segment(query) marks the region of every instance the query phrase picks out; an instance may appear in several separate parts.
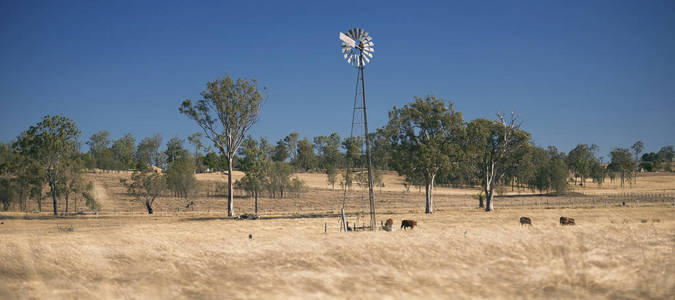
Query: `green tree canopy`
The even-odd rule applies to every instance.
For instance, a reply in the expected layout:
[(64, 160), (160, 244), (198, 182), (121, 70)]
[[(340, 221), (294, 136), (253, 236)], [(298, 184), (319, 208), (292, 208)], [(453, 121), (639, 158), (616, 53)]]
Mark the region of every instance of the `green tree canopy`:
[(197, 187), (197, 180), (195, 176), (195, 167), (194, 158), (188, 153), (184, 153), (184, 154), (174, 159), (169, 163), (166, 176), (166, 179), (168, 187), (173, 192), (175, 196), (180, 197), (186, 200), (186, 204), (190, 204), (186, 199), (193, 194)]
[(137, 163), (139, 170), (150, 166), (154, 166), (161, 167), (163, 163), (163, 159), (162, 155), (159, 151), (159, 147), (161, 146), (162, 142), (162, 138), (160, 134), (156, 134), (152, 137), (146, 137), (138, 144), (137, 149), (135, 155), (135, 159)]
[(232, 175), (234, 158), (245, 139), (248, 131), (257, 122), (264, 98), (258, 87), (257, 80), (238, 79), (234, 80), (229, 75), (212, 82), (207, 82), (207, 89), (201, 93), (202, 99), (194, 103), (191, 99), (186, 99), (179, 108), (180, 112), (196, 122), (202, 129), (205, 135), (209, 139), (222, 155), (227, 158), (228, 172), (228, 216), (234, 216)]
[(272, 158), (275, 161), (282, 162), (289, 158), (289, 152), (288, 147), (284, 140), (279, 140), (274, 148)]
[(269, 172), (269, 176), (268, 189), (272, 197), (274, 198), (278, 197), (283, 198), (289, 186), (290, 182), (290, 177), (293, 173), (293, 167), (289, 164), (285, 162), (273, 162), (270, 166)]
[(128, 193), (135, 197), (139, 201), (145, 205), (148, 214), (153, 214), (153, 206), (155, 201), (167, 187), (166, 175), (156, 173), (148, 167), (136, 171), (132, 174), (130, 182), (124, 179), (120, 180), (127, 188)]
[(309, 141), (307, 137), (297, 142), (297, 154), (295, 162), (296, 167), (302, 170), (306, 171), (313, 170), (315, 167), (316, 159), (313, 146)]
[(43, 171), (44, 178), (50, 189), (50, 194), (52, 198), (54, 215), (57, 215), (58, 203), (58, 193), (57, 189), (63, 184), (65, 184), (66, 176), (70, 163), (75, 159), (78, 153), (80, 132), (74, 121), (66, 117), (60, 116), (52, 116), (46, 115), (42, 120), (25, 131), (21, 133), (14, 145), (20, 154), (29, 157), (35, 161)]
[(299, 134), (297, 131), (293, 131), (287, 136), (283, 139), (283, 141), (286, 146), (291, 163), (295, 163), (295, 161), (297, 158), (298, 148)]
[(611, 170), (618, 173), (621, 173), (621, 185), (623, 188), (626, 175), (630, 175), (635, 165), (630, 150), (626, 148), (614, 148), (610, 153), (611, 161), (608, 167)]
[(314, 138), (314, 147), (318, 152), (319, 161), (318, 166), (326, 174), (328, 183), (335, 187), (337, 173), (342, 161), (342, 155), (339, 150), (341, 142), (341, 138), (337, 133), (333, 133), (329, 136), (319, 136)]
[(259, 194), (269, 182), (270, 169), (272, 165), (271, 154), (272, 148), (265, 138), (261, 138), (259, 142), (249, 136), (245, 142), (240, 152), (242, 158), (240, 161), (240, 169), (245, 172), (245, 176), (239, 181), (238, 185), (254, 197), (254, 204), (255, 214), (258, 215), (258, 198)]
[(581, 184), (585, 183), (585, 178), (591, 176), (591, 172), (593, 165), (599, 162), (594, 153), (598, 150), (598, 146), (596, 145), (578, 144), (574, 149), (570, 150), (567, 156), (567, 161), (569, 169), (574, 172), (575, 180), (578, 176), (581, 180)]
[(534, 167), (534, 176), (532, 176), (528, 182), (528, 184), (532, 190), (537, 190), (541, 193), (553, 190), (557, 193), (561, 193), (565, 192), (567, 187), (568, 169), (564, 159), (560, 155), (555, 147), (551, 147), (547, 150), (540, 147), (534, 147), (532, 154), (532, 164)]
[(90, 148), (90, 152), (94, 153), (98, 153), (105, 149), (109, 148), (111, 143), (110, 138), (110, 133), (106, 130), (102, 130), (92, 135), (87, 142), (87, 144)]
[(514, 168), (514, 166), (519, 160), (529, 143), (530, 136), (527, 132), (520, 130), (515, 114), (511, 114), (511, 119), (507, 121), (502, 114), (498, 114), (499, 121), (495, 121), (486, 119), (475, 119), (468, 123), (467, 130), (467, 137), (466, 150), (468, 155), (475, 164), (475, 169), (481, 181), (486, 197), (486, 203), (485, 207), (486, 211), (490, 211), (494, 209), (493, 203), (494, 191), (496, 186), (509, 169)]
[(167, 164), (170, 164), (174, 161), (180, 158), (184, 157), (189, 156), (189, 151), (184, 148), (184, 140), (177, 137), (172, 137), (167, 143), (167, 148), (164, 152), (164, 156)]
[(135, 142), (135, 138), (129, 133), (120, 138), (114, 141), (111, 148), (114, 155), (114, 159), (119, 163), (119, 168), (125, 170), (129, 169), (134, 167), (134, 158), (136, 153)]
[(389, 121), (385, 129), (392, 151), (392, 166), (400, 174), (410, 178), (423, 178), (426, 188), (426, 204), (425, 213), (433, 213), (433, 193), (434, 181), (439, 172), (449, 171), (462, 157), (462, 150), (459, 144), (464, 135), (464, 124), (461, 113), (453, 111), (453, 103), (432, 95), (421, 98), (416, 96), (414, 102), (407, 104), (401, 108), (394, 107), (389, 113)]

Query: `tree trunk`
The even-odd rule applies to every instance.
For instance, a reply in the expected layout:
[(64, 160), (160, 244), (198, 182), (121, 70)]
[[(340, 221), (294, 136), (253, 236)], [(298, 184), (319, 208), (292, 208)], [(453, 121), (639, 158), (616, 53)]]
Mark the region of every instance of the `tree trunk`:
[(493, 204), (494, 182), (493, 184), (494, 177), (492, 177), (492, 180), (486, 180), (486, 184), (484, 192), (485, 192), (486, 203), (485, 204), (485, 211), (488, 212), (493, 210), (494, 209)]
[(255, 214), (257, 217), (258, 213), (258, 192), (257, 188), (254, 192), (254, 196), (255, 200), (254, 202), (255, 206)]
[(492, 197), (494, 189), (495, 181), (495, 177), (493, 173), (494, 169), (494, 163), (493, 163), (490, 170), (486, 169), (486, 175), (485, 179), (486, 181), (484, 190), (485, 194), (486, 201), (485, 210), (487, 212), (493, 210)]
[(634, 173), (633, 180), (634, 183), (637, 183), (637, 176), (638, 172), (639, 171), (635, 170), (632, 172)]
[(231, 216), (230, 217), (234, 216), (233, 205), (233, 187), (232, 183), (233, 161), (232, 155), (230, 155), (228, 159), (228, 216)]
[(57, 200), (56, 196), (55, 187), (53, 187), (50, 183), (50, 188), (53, 201), (53, 214), (55, 215), (59, 214), (57, 212)]
[(488, 212), (492, 211), (494, 210), (493, 201), (493, 195), (494, 191), (490, 191), (489, 193), (486, 193), (486, 204), (485, 211)]
[(199, 146), (195, 145), (195, 169), (194, 174), (197, 174), (197, 172), (199, 168), (199, 158), (198, 147)]
[(482, 194), (479, 194), (478, 199), (479, 197), (479, 208), (484, 208), (484, 199)]
[(24, 192), (23, 185), (19, 191), (20, 211), (27, 211), (26, 208), (26, 202), (24, 198)]
[(148, 212), (148, 214), (153, 214), (152, 204), (151, 201), (147, 200), (146, 199), (146, 203), (145, 201), (146, 208)]
[(425, 186), (426, 196), (426, 202), (425, 213), (429, 214), (433, 213), (433, 186), (435, 175), (431, 175), (430, 181), (428, 178)]
[(68, 214), (69, 208), (69, 192), (66, 192), (65, 195), (65, 213)]

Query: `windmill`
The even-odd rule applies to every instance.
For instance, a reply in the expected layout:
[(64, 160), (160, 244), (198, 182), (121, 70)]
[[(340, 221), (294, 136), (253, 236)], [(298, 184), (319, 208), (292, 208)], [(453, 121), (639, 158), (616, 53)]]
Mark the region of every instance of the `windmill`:
[[(339, 38), (342, 42), (342, 54), (349, 64), (356, 66), (357, 70), (357, 81), (354, 102), (351, 135), (353, 139), (355, 129), (360, 131), (360, 125), (363, 125), (363, 135), (365, 142), (367, 161), (367, 174), (369, 195), (370, 217), (370, 229), (375, 230), (376, 226), (376, 222), (374, 202), (373, 185), (372, 162), (370, 148), (370, 138), (368, 133), (368, 129), (364, 77), (364, 66), (372, 59), (374, 50), (372, 39), (367, 32), (362, 29), (357, 28), (353, 28), (345, 33), (339, 32)], [(343, 212), (344, 210), (344, 199), (343, 201)], [(362, 120), (360, 119), (362, 111)], [(345, 199), (346, 197), (346, 189), (345, 191)], [(358, 98), (361, 94), (361, 99)]]

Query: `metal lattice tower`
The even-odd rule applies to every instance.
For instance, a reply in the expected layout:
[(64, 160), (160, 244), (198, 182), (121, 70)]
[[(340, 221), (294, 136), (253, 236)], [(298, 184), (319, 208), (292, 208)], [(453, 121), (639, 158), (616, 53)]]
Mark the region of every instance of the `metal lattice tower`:
[[(347, 34), (340, 33), (339, 37), (343, 41), (342, 46), (342, 53), (347, 62), (357, 66), (357, 78), (353, 109), (352, 124), (350, 134), (350, 139), (361, 138), (364, 145), (361, 149), (362, 154), (365, 147), (367, 173), (368, 196), (370, 212), (370, 230), (376, 230), (376, 219), (374, 201), (372, 162), (370, 148), (370, 138), (368, 130), (364, 70), (365, 64), (372, 58), (373, 46), (372, 38), (363, 29), (353, 28), (348, 31)], [(346, 169), (346, 177), (350, 177), (350, 173), (363, 175), (365, 171), (363, 167), (359, 168), (352, 165), (350, 160), (349, 165)], [(345, 183), (345, 191), (343, 201), (343, 210), (347, 195), (348, 184)], [(361, 180), (366, 179), (360, 176)]]

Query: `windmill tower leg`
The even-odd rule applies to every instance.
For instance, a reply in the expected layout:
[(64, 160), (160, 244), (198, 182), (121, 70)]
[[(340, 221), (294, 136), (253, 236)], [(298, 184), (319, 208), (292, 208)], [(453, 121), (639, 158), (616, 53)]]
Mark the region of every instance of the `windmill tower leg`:
[(361, 76), (362, 97), (363, 117), (364, 130), (366, 151), (368, 167), (368, 183), (369, 195), (370, 217), (370, 229), (375, 231), (376, 225), (376, 220), (374, 200), (373, 184), (372, 173), (372, 161), (370, 147), (370, 138), (368, 130), (367, 114), (366, 103), (365, 91), (364, 74), (364, 69), (362, 65), (359, 69)]

